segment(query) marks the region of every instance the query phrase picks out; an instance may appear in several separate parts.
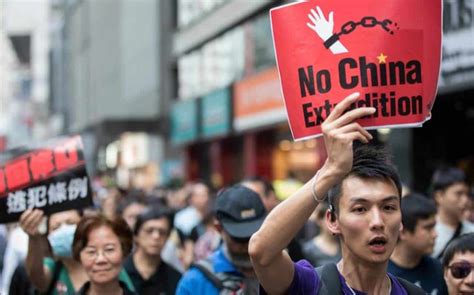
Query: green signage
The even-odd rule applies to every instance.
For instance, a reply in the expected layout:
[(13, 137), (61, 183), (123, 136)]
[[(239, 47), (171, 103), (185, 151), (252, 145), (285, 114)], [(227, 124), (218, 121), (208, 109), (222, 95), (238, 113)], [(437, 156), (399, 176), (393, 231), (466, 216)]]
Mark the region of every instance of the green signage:
[(231, 112), (230, 108), (231, 102), (231, 95), (230, 88), (225, 88), (211, 93), (208, 95), (203, 97), (201, 106), (202, 110), (201, 116), (202, 120), (202, 135), (207, 138), (224, 135), (230, 131), (231, 125)]
[(198, 135), (198, 116), (196, 99), (183, 101), (178, 102), (173, 105), (171, 115), (171, 142), (174, 144), (181, 144), (192, 141), (196, 139)]

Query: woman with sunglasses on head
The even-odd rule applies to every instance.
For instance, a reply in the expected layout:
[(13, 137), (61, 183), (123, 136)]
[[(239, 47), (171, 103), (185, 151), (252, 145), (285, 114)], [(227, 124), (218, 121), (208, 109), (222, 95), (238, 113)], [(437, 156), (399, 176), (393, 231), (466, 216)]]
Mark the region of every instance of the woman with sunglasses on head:
[(125, 221), (119, 217), (113, 219), (109, 219), (102, 215), (84, 217), (79, 223), (75, 234), (72, 248), (74, 259), (80, 262), (89, 278), (89, 281), (84, 284), (77, 294), (86, 294), (90, 295), (101, 294), (121, 295), (134, 294), (132, 285), (128, 276), (122, 268), (125, 257), (130, 253), (133, 242), (133, 234)]
[(444, 253), (443, 259), (444, 275), (448, 289), (449, 295), (467, 294), (472, 295), (474, 294), (474, 233), (470, 233), (461, 236), (451, 242), (447, 247)]

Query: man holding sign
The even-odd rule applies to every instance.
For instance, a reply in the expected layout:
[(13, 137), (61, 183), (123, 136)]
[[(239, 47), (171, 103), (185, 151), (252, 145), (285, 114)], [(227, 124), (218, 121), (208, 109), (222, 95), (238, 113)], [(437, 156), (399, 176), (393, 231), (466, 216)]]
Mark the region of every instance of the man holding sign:
[[(323, 135), (328, 159), (314, 177), (299, 190), (270, 213), (259, 230), (251, 237), (249, 251), (255, 271), (263, 289), (270, 294), (425, 294), (421, 289), (408, 282), (387, 273), (388, 260), (394, 249), (403, 226), (401, 220), (401, 185), (398, 173), (386, 153), (368, 145), (353, 147), (355, 140), (367, 144), (373, 137), (362, 127), (373, 128), (384, 126), (418, 126), (429, 119), (435, 96), (441, 53), (441, 1), (423, 0), (414, 2), (406, 0), (390, 1), (363, 0), (350, 2), (341, 0), (317, 1), (309, 0), (283, 6), (270, 11), (277, 63), (291, 131), (295, 140)], [(327, 199), (331, 205), (325, 216), (328, 229), (340, 238), (342, 258), (337, 264), (327, 264), (315, 270), (306, 260), (293, 263), (284, 249), (305, 223), (320, 202)], [(346, 95), (359, 89), (363, 94)]]
[[(375, 109), (371, 107), (365, 107), (349, 110), (351, 104), (356, 103), (360, 95), (356, 93), (342, 100), (334, 109), (322, 125), (324, 139), (328, 155), (326, 162), (313, 179), (308, 182), (297, 192), (274, 209), (268, 216), (260, 229), (252, 237), (249, 244), (249, 252), (255, 270), (262, 287), (269, 294), (400, 294), (424, 294), (422, 290), (412, 284), (388, 274), (387, 269), (388, 260), (397, 242), (399, 233), (402, 228), (400, 204), (401, 200), (401, 183), (395, 168), (388, 160), (385, 153), (365, 145), (353, 150), (354, 141), (367, 143), (373, 138), (356, 120), (374, 113)], [(326, 224), (333, 235), (340, 236), (342, 259), (339, 263), (326, 265), (316, 271), (306, 260), (293, 263), (284, 249), (305, 223), (320, 202), (325, 200), (329, 194), (330, 209), (326, 213)]]

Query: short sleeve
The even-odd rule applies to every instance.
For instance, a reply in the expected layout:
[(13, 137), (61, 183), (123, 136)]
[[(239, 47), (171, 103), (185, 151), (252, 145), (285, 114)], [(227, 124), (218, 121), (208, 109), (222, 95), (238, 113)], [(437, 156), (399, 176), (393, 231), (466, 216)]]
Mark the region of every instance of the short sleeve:
[(295, 270), (293, 279), (289, 290), (289, 294), (315, 294), (319, 288), (320, 282), (319, 276), (317, 275), (315, 270), (313, 266), (306, 260), (301, 260), (293, 264)]

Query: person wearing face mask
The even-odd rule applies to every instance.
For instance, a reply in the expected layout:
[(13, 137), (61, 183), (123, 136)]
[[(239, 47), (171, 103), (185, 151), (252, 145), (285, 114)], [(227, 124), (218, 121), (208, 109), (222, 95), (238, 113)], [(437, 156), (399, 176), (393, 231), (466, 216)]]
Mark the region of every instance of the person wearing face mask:
[(215, 227), (221, 233), (223, 242), (222, 246), (207, 258), (197, 262), (184, 274), (178, 285), (176, 294), (258, 294), (258, 282), (248, 254), (248, 243), (250, 236), (259, 229), (266, 215), (266, 210), (258, 194), (252, 190), (241, 185), (236, 185), (220, 192), (217, 197), (215, 207)]
[(47, 236), (54, 258), (44, 257), (44, 243), (42, 241), (43, 237), (40, 232), (39, 228), (44, 215), (43, 211), (36, 209), (28, 209), (20, 216), (20, 225), (29, 237), (27, 258), (26, 259), (26, 270), (32, 283), (41, 293), (54, 295), (58, 294), (74, 294), (87, 280), (87, 275), (79, 262), (75, 261), (72, 257), (72, 243), (77, 224), (81, 219), (80, 211), (72, 210), (55, 213), (49, 216), (47, 224)]

